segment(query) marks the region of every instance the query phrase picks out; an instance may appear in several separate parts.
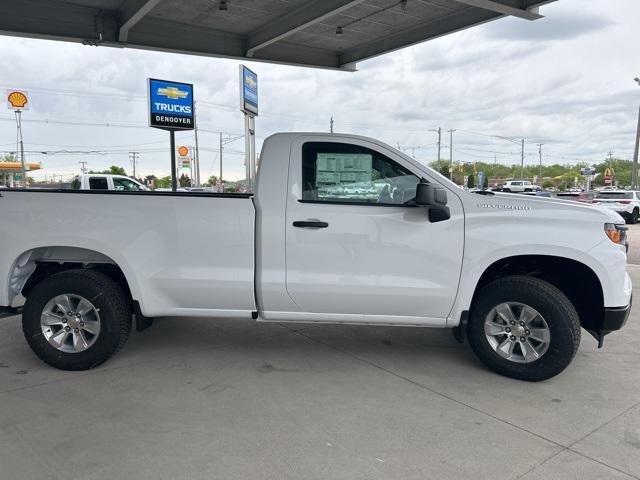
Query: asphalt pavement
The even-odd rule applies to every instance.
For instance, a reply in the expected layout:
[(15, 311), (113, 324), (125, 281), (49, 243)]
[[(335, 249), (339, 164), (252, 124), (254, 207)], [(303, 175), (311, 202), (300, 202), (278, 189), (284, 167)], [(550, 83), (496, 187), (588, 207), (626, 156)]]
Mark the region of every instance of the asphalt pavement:
[[(16, 479), (297, 479), (615, 479), (640, 478), (640, 302), (636, 303), (626, 328), (607, 337), (604, 348), (598, 351), (595, 340), (584, 331), (578, 355), (568, 370), (546, 382), (528, 383), (501, 377), (486, 370), (474, 357), (468, 346), (455, 343), (449, 330), (412, 328), (284, 325), (233, 320), (161, 319), (149, 330), (134, 334), (120, 354), (99, 368), (85, 372), (63, 372), (44, 365), (29, 350), (22, 336), (19, 317), (0, 320), (0, 479)], [(631, 260), (640, 259), (640, 226), (631, 226)], [(639, 299), (640, 266), (629, 265)]]
[(640, 223), (635, 225), (628, 225), (629, 229), (628, 231), (629, 249), (627, 257), (627, 263), (635, 265), (640, 265)]

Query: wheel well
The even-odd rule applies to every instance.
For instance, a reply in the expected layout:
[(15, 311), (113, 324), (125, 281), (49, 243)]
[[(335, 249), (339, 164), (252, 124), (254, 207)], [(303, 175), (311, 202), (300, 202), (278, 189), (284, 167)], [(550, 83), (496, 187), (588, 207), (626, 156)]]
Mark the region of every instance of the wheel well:
[(481, 277), (475, 290), (472, 306), (480, 289), (495, 279), (510, 275), (525, 275), (537, 277), (551, 283), (566, 295), (573, 305), (580, 319), (581, 326), (588, 330), (596, 330), (601, 323), (604, 315), (604, 303), (602, 286), (596, 274), (587, 266), (577, 261), (561, 257), (538, 255), (524, 255), (505, 258), (497, 261), (487, 268)]
[(25, 299), (35, 286), (47, 277), (60, 272), (75, 269), (89, 269), (101, 272), (109, 277), (119, 284), (128, 297), (132, 300), (131, 290), (124, 274), (118, 265), (110, 258), (98, 252), (86, 249), (71, 247), (41, 247), (23, 253), (15, 263), (11, 273), (11, 283), (12, 288), (10, 298), (20, 293)]

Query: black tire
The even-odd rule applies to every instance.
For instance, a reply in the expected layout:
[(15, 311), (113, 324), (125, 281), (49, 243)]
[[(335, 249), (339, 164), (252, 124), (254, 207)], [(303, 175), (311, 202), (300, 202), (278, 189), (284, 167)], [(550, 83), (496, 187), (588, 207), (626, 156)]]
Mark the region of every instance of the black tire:
[[(119, 285), (106, 275), (92, 270), (79, 269), (65, 271), (48, 277), (34, 287), (26, 300), (22, 316), (23, 331), (28, 344), (36, 355), (47, 364), (63, 370), (86, 370), (96, 367), (108, 359), (124, 345), (131, 330), (131, 304), (127, 296)], [(94, 344), (84, 351), (71, 353), (60, 351), (49, 344), (42, 331), (41, 324), (41, 315), (47, 303), (54, 297), (63, 294), (72, 294), (79, 295), (89, 300), (100, 312), (101, 329)]]
[(629, 223), (632, 224), (637, 224), (639, 219), (640, 214), (638, 208), (635, 208), (629, 218)]
[(502, 191), (505, 192), (510, 193), (511, 191), (511, 189), (509, 188), (503, 188)]
[[(477, 294), (470, 313), (467, 334), (471, 347), (478, 358), (491, 370), (508, 377), (529, 381), (539, 381), (551, 378), (563, 371), (571, 362), (577, 351), (580, 343), (581, 333), (579, 318), (574, 307), (567, 297), (557, 288), (549, 283), (538, 278), (525, 276), (509, 276), (489, 283)], [(494, 307), (505, 302), (518, 302), (531, 306), (543, 316), (549, 328), (550, 338), (548, 349), (539, 359), (528, 363), (517, 363), (500, 356), (491, 346), (485, 334), (484, 327), (485, 319)]]

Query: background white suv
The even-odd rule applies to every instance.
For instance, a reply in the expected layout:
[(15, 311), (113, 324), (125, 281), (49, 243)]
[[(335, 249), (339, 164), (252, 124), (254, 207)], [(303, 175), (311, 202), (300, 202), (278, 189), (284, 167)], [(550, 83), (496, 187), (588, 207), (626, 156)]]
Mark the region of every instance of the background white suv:
[(640, 192), (635, 191), (615, 190), (604, 190), (597, 193), (593, 203), (605, 208), (613, 210), (620, 214), (628, 223), (635, 224), (638, 222), (640, 215)]
[(536, 186), (529, 181), (523, 180), (514, 180), (512, 181), (508, 181), (503, 185), (502, 190), (505, 192), (530, 192), (535, 190)]

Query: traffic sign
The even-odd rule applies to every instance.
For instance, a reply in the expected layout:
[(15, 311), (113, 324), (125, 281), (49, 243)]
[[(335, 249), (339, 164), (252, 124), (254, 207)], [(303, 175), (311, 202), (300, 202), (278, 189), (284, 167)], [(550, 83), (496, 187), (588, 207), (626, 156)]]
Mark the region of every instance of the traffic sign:
[(148, 78), (148, 85), (149, 119), (149, 126), (169, 130), (189, 130), (194, 129), (195, 124), (194, 109), (193, 85), (191, 84)]

